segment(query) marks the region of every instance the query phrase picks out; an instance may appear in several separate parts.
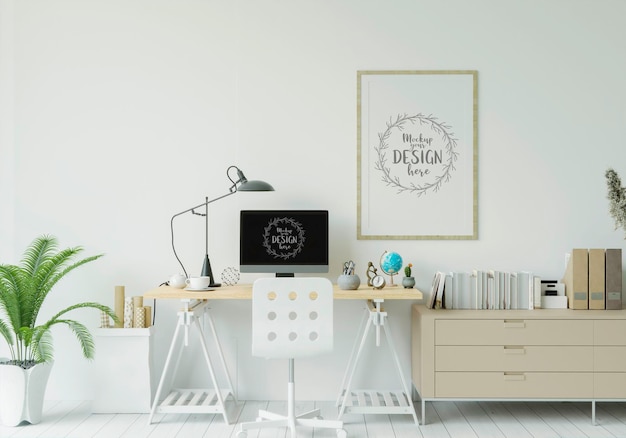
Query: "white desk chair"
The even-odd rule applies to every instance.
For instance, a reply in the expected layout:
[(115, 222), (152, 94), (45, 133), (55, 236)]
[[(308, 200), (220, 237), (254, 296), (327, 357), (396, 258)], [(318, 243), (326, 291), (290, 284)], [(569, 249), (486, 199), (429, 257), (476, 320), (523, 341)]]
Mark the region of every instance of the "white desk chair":
[(273, 427), (289, 427), (292, 438), (296, 438), (296, 426), (337, 429), (337, 437), (345, 438), (347, 434), (343, 427), (343, 422), (338, 420), (323, 420), (318, 409), (299, 415), (295, 415), (294, 358), (310, 356), (332, 351), (333, 345), (333, 287), (329, 280), (322, 278), (301, 277), (303, 278), (264, 278), (255, 281), (253, 285), (252, 312), (252, 354), (259, 357), (272, 358), (284, 358), (289, 360), (289, 373), (287, 401), (287, 415), (284, 416), (260, 410), (256, 422), (242, 423), (237, 438), (245, 438), (249, 429)]

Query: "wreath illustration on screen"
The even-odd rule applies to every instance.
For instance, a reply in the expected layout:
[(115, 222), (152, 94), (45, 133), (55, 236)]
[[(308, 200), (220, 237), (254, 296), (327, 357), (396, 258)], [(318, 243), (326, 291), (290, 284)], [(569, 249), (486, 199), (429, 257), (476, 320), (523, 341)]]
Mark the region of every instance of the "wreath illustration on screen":
[[(264, 229), (263, 240), (263, 245), (266, 249), (267, 253), (275, 258), (287, 260), (294, 257), (302, 251), (306, 239), (304, 229), (300, 223), (291, 218), (285, 217), (272, 219)], [(280, 228), (282, 226), (285, 228)]]
[[(421, 113), (410, 116), (405, 113), (397, 116), (394, 122), (392, 118), (386, 123), (386, 131), (378, 133), (379, 141), (378, 145), (374, 147), (377, 157), (373, 167), (382, 173), (382, 181), (388, 186), (395, 188), (398, 193), (407, 192), (422, 196), (430, 191), (435, 192), (439, 191), (443, 184), (451, 180), (452, 174), (456, 169), (455, 164), (460, 156), (457, 149), (457, 140), (451, 131), (451, 127), (444, 122), (440, 122), (433, 114), (426, 116)], [(430, 182), (416, 183), (412, 181), (405, 181), (392, 171), (387, 154), (390, 149), (389, 141), (392, 134), (396, 131), (401, 134), (411, 125), (415, 125), (420, 128), (424, 128), (433, 133), (444, 145), (445, 159), (440, 170)], [(412, 144), (409, 152), (414, 153), (415, 149)], [(403, 134), (403, 139), (410, 138), (409, 134)]]

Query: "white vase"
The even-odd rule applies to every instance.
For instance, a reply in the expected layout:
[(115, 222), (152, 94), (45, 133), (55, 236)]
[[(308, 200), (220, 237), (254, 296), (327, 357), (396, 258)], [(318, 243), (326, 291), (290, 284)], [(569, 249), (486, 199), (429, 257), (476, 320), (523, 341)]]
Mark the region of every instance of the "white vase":
[(0, 423), (6, 426), (16, 426), (25, 421), (35, 425), (41, 421), (45, 391), (53, 362), (40, 363), (28, 369), (14, 365), (0, 364)]

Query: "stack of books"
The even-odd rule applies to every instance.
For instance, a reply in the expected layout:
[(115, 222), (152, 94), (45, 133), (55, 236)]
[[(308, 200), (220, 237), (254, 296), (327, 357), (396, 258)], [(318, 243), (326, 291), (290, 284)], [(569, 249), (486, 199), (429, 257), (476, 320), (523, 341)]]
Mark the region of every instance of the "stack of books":
[(492, 270), (474, 270), (470, 272), (437, 272), (433, 278), (430, 299), (427, 303), (428, 308), (463, 309), (481, 309), (496, 310), (533, 309), (541, 306), (541, 278), (527, 271), (513, 272), (508, 272)]
[(565, 273), (562, 281), (565, 285), (569, 309), (614, 310), (622, 308), (622, 249), (596, 249), (574, 248), (570, 254)]

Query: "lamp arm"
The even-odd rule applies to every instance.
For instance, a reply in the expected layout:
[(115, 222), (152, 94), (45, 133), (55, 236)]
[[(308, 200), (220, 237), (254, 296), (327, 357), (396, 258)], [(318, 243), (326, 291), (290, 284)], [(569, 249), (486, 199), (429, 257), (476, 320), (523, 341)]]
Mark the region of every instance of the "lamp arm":
[(185, 210), (172, 216), (170, 223), (171, 237), (171, 243), (173, 252), (185, 275), (185, 277), (188, 277), (188, 274), (177, 253), (175, 248), (174, 237), (174, 229), (173, 224), (175, 218), (181, 215), (192, 211), (198, 208), (202, 207), (231, 195), (237, 192), (235, 190), (208, 201), (206, 201), (198, 205), (191, 208)]
[(172, 220), (176, 217), (188, 212), (192, 211), (196, 209), (207, 205), (236, 193), (236, 191), (232, 191), (223, 195), (208, 201), (206, 201), (198, 205), (191, 208), (185, 210), (172, 216)]

